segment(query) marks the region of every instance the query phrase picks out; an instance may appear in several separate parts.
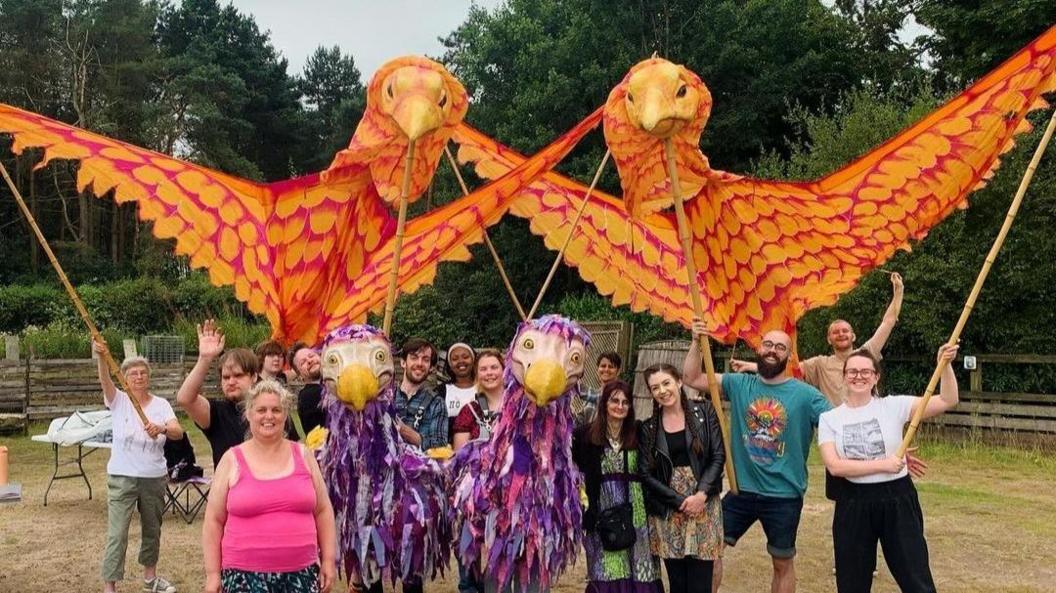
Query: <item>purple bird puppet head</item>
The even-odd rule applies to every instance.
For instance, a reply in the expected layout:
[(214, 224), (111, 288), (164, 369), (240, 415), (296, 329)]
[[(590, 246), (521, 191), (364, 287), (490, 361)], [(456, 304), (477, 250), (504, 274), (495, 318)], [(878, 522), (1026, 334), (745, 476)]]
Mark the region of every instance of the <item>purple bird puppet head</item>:
[(350, 325), (333, 330), (325, 339), (323, 345), (321, 374), (324, 384), (341, 402), (361, 413), (371, 401), (391, 401), (393, 392), (392, 385), (394, 373), (393, 353), (390, 342), (378, 329), (367, 325)]

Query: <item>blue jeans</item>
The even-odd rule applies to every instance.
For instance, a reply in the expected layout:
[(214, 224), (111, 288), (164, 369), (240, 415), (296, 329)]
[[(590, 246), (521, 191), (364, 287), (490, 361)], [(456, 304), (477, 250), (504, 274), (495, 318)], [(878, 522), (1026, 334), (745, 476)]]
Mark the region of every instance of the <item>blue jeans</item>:
[(723, 499), (723, 521), (725, 542), (732, 547), (756, 521), (760, 522), (767, 538), (767, 551), (772, 557), (782, 559), (793, 558), (796, 553), (796, 539), (803, 503), (803, 498), (780, 498), (742, 491), (738, 494), (728, 493)]

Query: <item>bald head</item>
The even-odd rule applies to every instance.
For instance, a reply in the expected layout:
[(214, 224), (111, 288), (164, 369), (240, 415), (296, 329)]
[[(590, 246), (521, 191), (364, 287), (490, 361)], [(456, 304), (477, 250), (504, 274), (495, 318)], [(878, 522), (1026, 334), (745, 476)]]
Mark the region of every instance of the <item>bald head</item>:
[(772, 379), (781, 375), (785, 372), (791, 351), (791, 338), (786, 332), (779, 330), (772, 330), (765, 333), (757, 351), (758, 363), (758, 373), (765, 379)]

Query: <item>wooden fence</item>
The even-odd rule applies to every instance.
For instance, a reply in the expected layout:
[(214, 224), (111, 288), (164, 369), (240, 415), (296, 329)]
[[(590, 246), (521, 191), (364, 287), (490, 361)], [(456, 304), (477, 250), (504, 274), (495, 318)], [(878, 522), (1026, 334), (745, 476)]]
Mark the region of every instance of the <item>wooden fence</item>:
[[(984, 366), (989, 365), (1056, 365), (1056, 356), (987, 354), (975, 356), (976, 368), (970, 371), (968, 390), (961, 386), (960, 403), (955, 409), (926, 422), (939, 426), (988, 431), (1031, 433), (1048, 438), (1056, 436), (1056, 394), (1020, 393), (987, 391), (984, 387)], [(646, 418), (652, 414), (652, 401), (641, 373), (654, 363), (667, 362), (681, 370), (690, 341), (663, 341), (643, 345), (639, 348), (634, 380), (634, 401), (636, 416)], [(884, 363), (888, 370), (899, 364), (934, 365), (934, 359), (930, 357), (893, 357), (886, 357)], [(717, 370), (727, 368), (730, 355), (729, 351), (713, 351)], [(741, 351), (738, 357), (750, 357), (752, 353)], [(689, 390), (691, 396), (698, 396), (694, 390)], [(954, 364), (963, 364), (963, 357)]]
[[(0, 429), (13, 430), (25, 429), (27, 421), (46, 420), (67, 415), (78, 410), (101, 409), (102, 397), (98, 379), (96, 361), (91, 359), (55, 360), (40, 359), (0, 360)], [(193, 365), (193, 360), (176, 363), (151, 364), (151, 392), (172, 402), (181, 383)], [(203, 390), (207, 394), (216, 394), (220, 391), (215, 364)]]

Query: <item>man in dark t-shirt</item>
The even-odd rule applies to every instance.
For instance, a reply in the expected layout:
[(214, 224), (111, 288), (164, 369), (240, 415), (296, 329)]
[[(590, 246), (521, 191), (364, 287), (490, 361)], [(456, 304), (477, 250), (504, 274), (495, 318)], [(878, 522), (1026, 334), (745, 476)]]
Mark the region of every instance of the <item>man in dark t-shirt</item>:
[[(242, 348), (233, 349), (224, 354), (219, 361), (223, 399), (208, 400), (200, 394), (211, 365), (224, 349), (224, 335), (212, 319), (198, 327), (199, 345), (199, 356), (197, 362), (185, 379), (177, 393), (177, 402), (201, 430), (209, 442), (215, 467), (228, 449), (243, 442), (248, 431), (248, 425), (239, 405), (250, 388), (256, 383), (259, 371), (259, 360), (252, 351)], [(300, 440), (291, 419), (287, 418), (286, 435), (289, 440)]]

